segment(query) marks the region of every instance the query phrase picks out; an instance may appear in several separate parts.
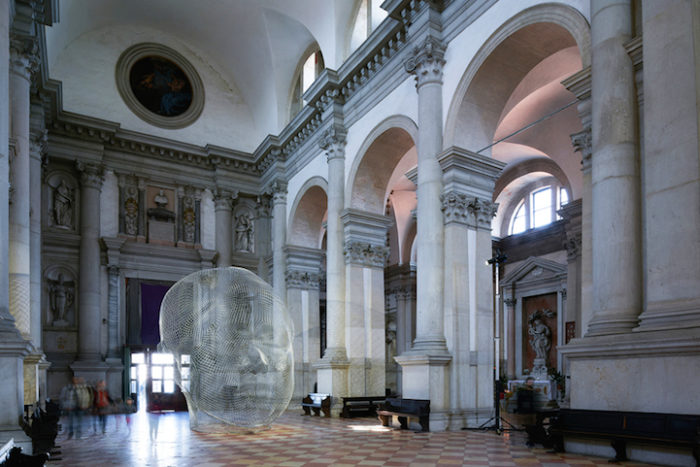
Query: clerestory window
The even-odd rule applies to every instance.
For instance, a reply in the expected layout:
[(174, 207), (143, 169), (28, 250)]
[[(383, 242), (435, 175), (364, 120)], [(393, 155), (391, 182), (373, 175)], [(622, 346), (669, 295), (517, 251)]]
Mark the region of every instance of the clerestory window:
[(306, 103), (303, 99), (303, 94), (318, 77), (324, 68), (324, 61), (320, 50), (311, 53), (305, 58), (295, 79), (295, 83), (292, 98), (290, 118), (293, 118), (303, 107)]
[(557, 213), (561, 207), (569, 202), (569, 194), (565, 187), (557, 186), (545, 186), (529, 192), (524, 198), (520, 200), (511, 219), (509, 234), (512, 235), (522, 233), (528, 230), (546, 226), (561, 218)]

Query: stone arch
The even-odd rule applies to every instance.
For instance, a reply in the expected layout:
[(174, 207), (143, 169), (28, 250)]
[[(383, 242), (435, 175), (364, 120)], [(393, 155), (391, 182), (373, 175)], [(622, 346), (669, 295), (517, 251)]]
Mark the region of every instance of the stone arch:
[(309, 248), (321, 248), (324, 236), (323, 222), (327, 215), (327, 194), (328, 188), (326, 180), (319, 176), (315, 176), (306, 181), (299, 191), (291, 208), (288, 229), (288, 243)]
[(384, 120), (371, 131), (363, 143), (354, 159), (350, 170), (345, 194), (346, 206), (379, 214), (384, 214), (387, 199), (389, 192), (389, 182), (398, 163), (409, 150), (414, 147), (417, 140), (418, 127), (410, 118), (400, 115), (395, 115)]
[(496, 200), (505, 187), (515, 180), (526, 174), (534, 172), (544, 172), (554, 176), (571, 194), (571, 185), (568, 178), (562, 169), (551, 159), (544, 157), (538, 157), (523, 161), (519, 163), (511, 165), (507, 167), (496, 182), (493, 196), (493, 200)]
[[(518, 41), (527, 38), (529, 32), (538, 29), (538, 44), (546, 44), (546, 47), (531, 48), (538, 49), (545, 56), (573, 45), (577, 46), (580, 56), (582, 67), (590, 66), (590, 52), (591, 46), (590, 27), (586, 19), (578, 10), (566, 5), (550, 3), (546, 3), (531, 7), (520, 12), (507, 21), (491, 35), (472, 60), (461, 78), (450, 104), (445, 126), (444, 148), (454, 145), (477, 151), (487, 147), (492, 142), (497, 124), (510, 92), (499, 89), (494, 84), (498, 84), (507, 89), (519, 81), (516, 77), (507, 82), (490, 69), (505, 65), (499, 63), (498, 51), (508, 53), (506, 49), (515, 47)], [(458, 130), (464, 126), (467, 121), (472, 131), (470, 135), (458, 137)]]

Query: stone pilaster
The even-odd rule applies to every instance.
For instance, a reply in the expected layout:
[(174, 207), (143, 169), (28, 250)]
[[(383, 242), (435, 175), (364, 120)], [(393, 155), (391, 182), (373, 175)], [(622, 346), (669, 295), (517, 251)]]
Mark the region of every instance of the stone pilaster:
[(636, 114), (637, 108), (633, 65), (624, 45), (632, 36), (632, 10), (630, 0), (600, 0), (592, 3), (591, 19), (592, 31), (592, 167), (593, 263), (593, 315), (586, 334), (595, 335), (613, 334), (630, 331), (637, 325), (642, 303), (641, 297), (642, 283), (640, 196)]
[(352, 209), (345, 209), (340, 217), (343, 223), (345, 244), (344, 251), (346, 284), (345, 317), (345, 334), (348, 357), (350, 363), (348, 379), (348, 395), (353, 396), (383, 394), (386, 384), (386, 348), (384, 278), (384, 270), (389, 251), (386, 245), (386, 231), (392, 222), (385, 216)]
[(323, 261), (324, 254), (323, 250), (287, 245), (285, 249), (285, 253), (287, 265), (286, 270), (287, 308), (294, 324), (295, 335), (293, 344), (295, 360), (295, 383), (294, 398), (304, 397), (308, 392), (312, 392), (316, 381), (316, 371), (312, 369), (312, 364), (320, 359), (320, 330), (319, 287), (321, 271), (320, 266)]
[(445, 259), (445, 278), (449, 277), (444, 286), (445, 332), (449, 352), (452, 357), (449, 367), (449, 426), (454, 429), (470, 425), (475, 417), (492, 408), (494, 338), (493, 293), (491, 270), (485, 263), (491, 256), (491, 221), (498, 206), (491, 202), (495, 183), (504, 165), (494, 159), (453, 147), (442, 153), (438, 158), (443, 172), (443, 182), (442, 209), (445, 233), (444, 255)]
[(505, 351), (507, 378), (512, 379), (517, 378), (516, 369), (515, 349), (516, 347), (516, 332), (515, 307), (518, 300), (504, 293), (505, 297), (503, 301), (505, 308), (506, 316), (504, 320), (506, 324), (506, 353)]
[(344, 129), (333, 126), (322, 134), (319, 146), (326, 153), (328, 164), (328, 206), (326, 255), (327, 259), (327, 324), (326, 328), (327, 346), (321, 360), (315, 365), (318, 370), (318, 388), (320, 392), (331, 393), (335, 400), (348, 394), (348, 359), (345, 336), (345, 297), (346, 293), (345, 268), (343, 253), (343, 231), (341, 219), (341, 212), (344, 206), (345, 174), (345, 146), (346, 142)]
[(237, 193), (234, 193), (228, 190), (217, 187), (214, 191), (215, 211), (216, 221), (215, 244), (219, 254), (217, 260), (217, 267), (227, 267), (232, 265), (232, 206), (233, 200), (237, 197)]
[(581, 331), (582, 312), (581, 307), (581, 286), (582, 280), (581, 276), (582, 266), (582, 199), (569, 202), (558, 211), (565, 223), (566, 239), (564, 243), (564, 247), (567, 252), (567, 305), (565, 314), (563, 314), (564, 322), (575, 322), (576, 330), (576, 337), (581, 337)]

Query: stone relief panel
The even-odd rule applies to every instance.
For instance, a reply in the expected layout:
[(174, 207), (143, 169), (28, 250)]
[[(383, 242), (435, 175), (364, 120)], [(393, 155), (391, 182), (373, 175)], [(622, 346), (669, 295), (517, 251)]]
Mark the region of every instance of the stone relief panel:
[(72, 328), (77, 325), (76, 316), (77, 283), (75, 273), (66, 267), (60, 266), (54, 266), (47, 269), (44, 276), (45, 304), (45, 324), (50, 327), (59, 328)]
[(74, 177), (63, 171), (56, 171), (49, 174), (46, 178), (46, 218), (47, 226), (56, 229), (70, 231), (75, 231), (77, 227), (78, 195), (79, 194), (78, 185)]
[(198, 227), (199, 210), (198, 201), (196, 198), (196, 193), (194, 188), (188, 186), (180, 190), (181, 192), (180, 220), (182, 231), (181, 236), (181, 240), (187, 243), (193, 243), (198, 242)]

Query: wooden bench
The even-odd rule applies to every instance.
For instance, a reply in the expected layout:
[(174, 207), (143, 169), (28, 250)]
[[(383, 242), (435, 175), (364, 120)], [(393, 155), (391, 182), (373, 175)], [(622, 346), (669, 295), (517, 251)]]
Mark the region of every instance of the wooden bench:
[(379, 405), (385, 402), (388, 396), (358, 396), (356, 397), (343, 397), (343, 408), (341, 414), (342, 418), (351, 418), (353, 414), (361, 413), (366, 415), (368, 414), (373, 416), (376, 415)]
[(574, 409), (560, 409), (559, 414), (553, 421), (550, 432), (555, 451), (564, 452), (564, 437), (579, 437), (609, 440), (615, 452), (614, 461), (627, 461), (626, 447), (627, 442), (637, 442), (641, 444), (653, 444), (674, 447), (686, 447), (691, 449), (697, 465), (700, 465), (700, 415), (691, 415), (633, 412), (588, 410)]
[(423, 432), (428, 432), (429, 428), (430, 400), (395, 398), (387, 398), (383, 405), (382, 404), (377, 412), (379, 418), (383, 426), (390, 426), (392, 421), (392, 416), (397, 416), (402, 429), (407, 429), (409, 419), (413, 418), (418, 420), (421, 426)]
[(309, 393), (302, 401), (302, 407), (305, 413), (304, 415), (311, 415), (311, 410), (313, 410), (316, 416), (320, 416), (320, 412), (322, 411), (326, 417), (330, 417), (331, 399), (331, 394), (315, 393)]

